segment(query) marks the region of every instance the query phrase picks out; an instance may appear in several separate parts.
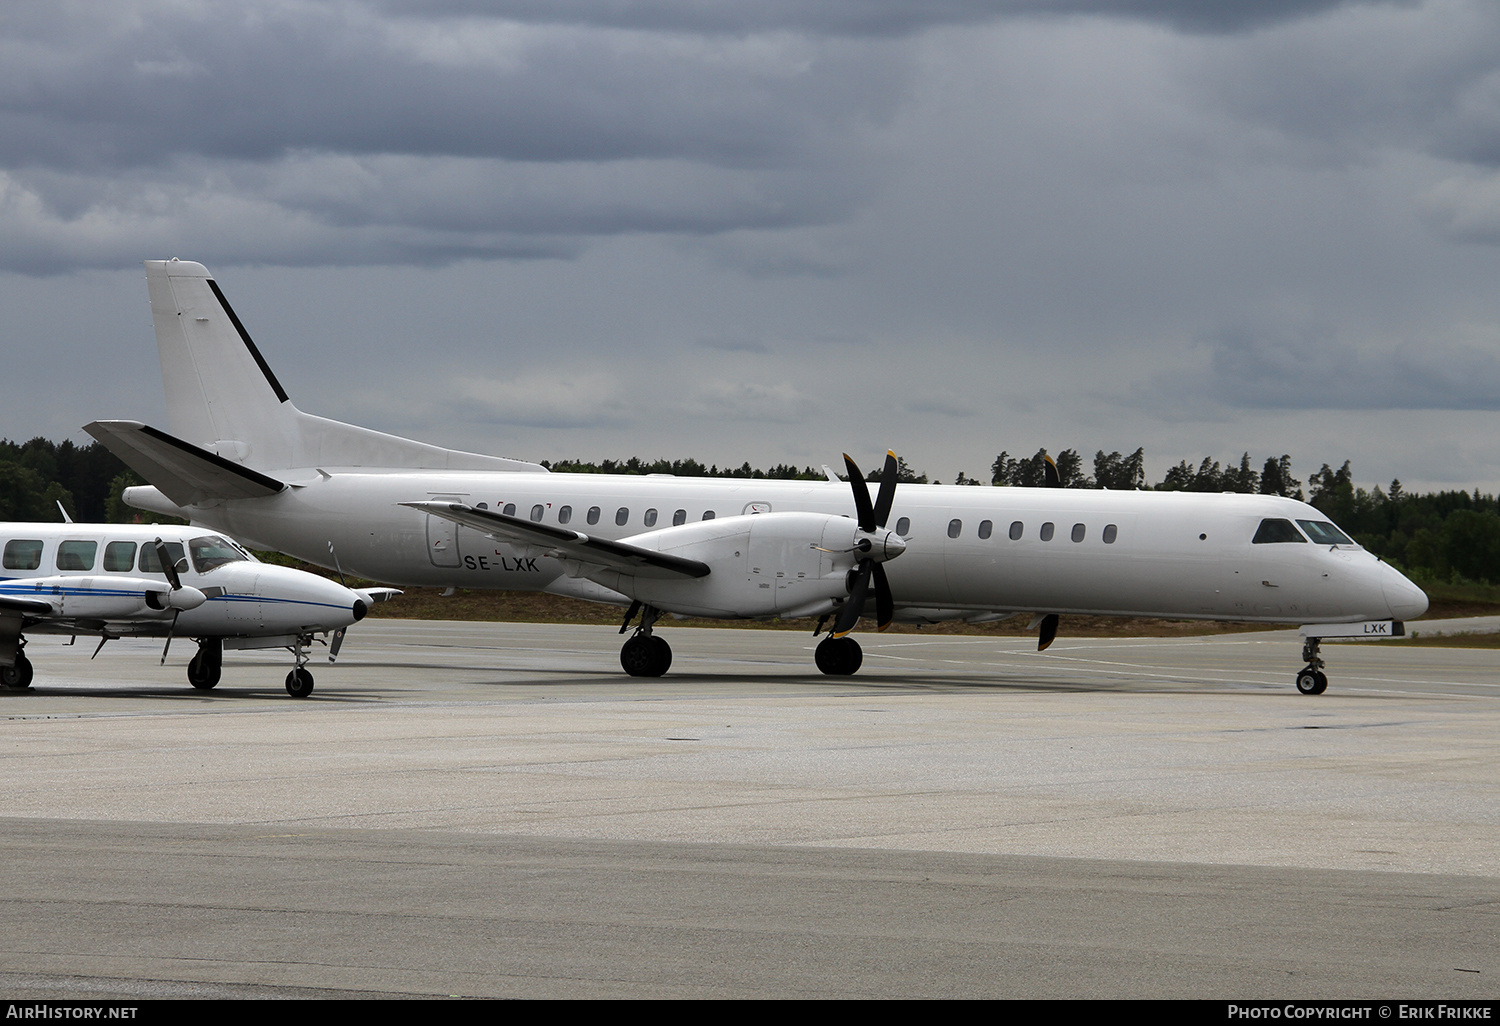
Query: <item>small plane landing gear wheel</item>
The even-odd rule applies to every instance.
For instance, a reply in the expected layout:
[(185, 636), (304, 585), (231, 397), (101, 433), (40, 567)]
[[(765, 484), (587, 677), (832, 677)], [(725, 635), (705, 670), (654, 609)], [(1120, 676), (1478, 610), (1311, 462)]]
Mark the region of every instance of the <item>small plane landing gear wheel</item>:
[(815, 648), (815, 662), (819, 670), (828, 675), (845, 676), (855, 674), (862, 664), (862, 649), (854, 639), (848, 636), (841, 638), (827, 638)]
[(663, 639), (654, 635), (645, 635), (637, 634), (627, 641), (622, 648), (620, 656), (622, 668), (631, 676), (646, 677), (658, 677), (664, 675), (670, 667), (672, 660), (670, 645)]
[(286, 691), (294, 698), (304, 698), (311, 694), (314, 686), (314, 682), (312, 674), (304, 668), (299, 667), (288, 673), (286, 680)]
[(1309, 667), (1300, 672), (1296, 679), (1297, 690), (1304, 695), (1317, 695), (1326, 692), (1328, 682), (1326, 675), (1322, 672)]
[(200, 642), (198, 653), (191, 659), (187, 669), (187, 676), (190, 683), (196, 690), (211, 690), (220, 682), (222, 670), (222, 639), (212, 639)]
[(9, 689), (22, 690), (30, 688), (33, 677), (33, 669), (32, 665), (23, 652), (18, 652), (13, 667), (0, 667), (0, 684)]

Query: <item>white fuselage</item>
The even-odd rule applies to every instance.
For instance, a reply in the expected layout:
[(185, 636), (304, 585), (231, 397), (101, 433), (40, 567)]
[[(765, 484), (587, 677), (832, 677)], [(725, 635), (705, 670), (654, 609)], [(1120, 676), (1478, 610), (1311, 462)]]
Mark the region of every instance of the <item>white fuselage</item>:
[[(1263, 518), (1324, 521), (1324, 515), (1304, 503), (1275, 496), (946, 486), (900, 484), (888, 522), (906, 539), (906, 551), (886, 565), (899, 620), (939, 620), (1021, 612), (1148, 616), (1312, 624), (1416, 617), (1426, 610), (1427, 597), (1401, 574), (1358, 546), (1299, 543), (1253, 544)], [(194, 506), (193, 519), (258, 545), (331, 567), (330, 543), (341, 570), (393, 584), (542, 591), (610, 601), (629, 599), (592, 581), (569, 577), (567, 563), (398, 504), (411, 501), (446, 500), (536, 520), (611, 540), (638, 538), (683, 522), (790, 511), (853, 516), (849, 484), (832, 482), (434, 470), (376, 472), (322, 468), (281, 473), (293, 486), (274, 496)], [(714, 573), (743, 574), (751, 586), (778, 587), (778, 566), (730, 566)], [(127, 501), (146, 508), (177, 509), (152, 487), (131, 489)]]
[[(160, 636), (169, 633), (185, 637), (271, 637), (332, 631), (350, 625), (364, 615), (366, 601), (352, 590), (308, 572), (261, 562), (239, 549), (235, 560), (212, 566), (198, 557), (192, 542), (213, 533), (200, 527), (63, 523), (0, 523), (0, 596), (50, 605), (52, 611), (24, 613), (26, 633), (89, 634), (111, 636)], [(175, 593), (153, 556), (157, 537), (172, 547), (173, 559), (188, 555), (188, 566), (180, 572), (181, 589)]]

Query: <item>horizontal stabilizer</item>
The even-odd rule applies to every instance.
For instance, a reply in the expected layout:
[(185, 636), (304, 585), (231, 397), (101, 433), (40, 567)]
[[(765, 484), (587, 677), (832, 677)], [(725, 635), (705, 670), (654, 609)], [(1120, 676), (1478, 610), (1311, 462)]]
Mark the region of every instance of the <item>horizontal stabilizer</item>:
[(501, 541), (544, 548), (561, 558), (611, 569), (629, 575), (652, 577), (676, 577), (701, 578), (709, 575), (711, 567), (701, 562), (622, 542), (596, 538), (565, 528), (546, 525), (488, 510), (481, 510), (459, 503), (428, 501), (401, 504), (477, 530)]
[(276, 494), (286, 487), (284, 483), (149, 426), (133, 421), (96, 421), (83, 428), (179, 507), (212, 501), (263, 497)]

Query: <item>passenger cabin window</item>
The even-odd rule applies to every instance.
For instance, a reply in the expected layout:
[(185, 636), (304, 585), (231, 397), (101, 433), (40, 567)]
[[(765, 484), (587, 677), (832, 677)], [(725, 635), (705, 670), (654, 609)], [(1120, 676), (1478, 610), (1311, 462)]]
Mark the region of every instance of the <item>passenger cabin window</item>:
[(991, 520), (983, 520), (978, 527), (978, 537), (981, 539), (988, 539), (992, 536), (993, 524)]
[(544, 504), (535, 504), (530, 511), (530, 520), (534, 522), (541, 522), (544, 512)]
[(1102, 539), (1105, 544), (1111, 544), (1115, 543), (1118, 533), (1118, 527), (1114, 524), (1108, 524), (1104, 529), (1102, 535)]
[(94, 541), (62, 541), (59, 546), (56, 558), (56, 569), (63, 571), (87, 571), (93, 568), (97, 552), (98, 543)]
[(514, 516), (516, 513), (516, 505), (513, 503), (506, 503), (501, 513), (507, 516)]
[(1296, 521), (1306, 533), (1313, 543), (1321, 545), (1348, 545), (1352, 546), (1357, 544), (1331, 523), (1302, 520)]
[(629, 515), (629, 511), (627, 507), (622, 507), (617, 510), (615, 517), (615, 523), (619, 526), (624, 526), (628, 521)]
[(685, 523), (687, 515), (686, 510), (682, 509), (679, 509), (674, 512), (672, 521), (673, 526), (679, 526)]
[(561, 507), (558, 512), (558, 520), (559, 524), (566, 524), (571, 521), (572, 513), (571, 506), (566, 505)]
[(706, 510), (701, 518), (705, 521), (716, 519), (716, 512), (712, 510)]
[(125, 541), (115, 541), (107, 544), (104, 555), (103, 568), (106, 572), (121, 572), (128, 573), (133, 569), (136, 549), (136, 543)]
[(596, 525), (599, 521), (601, 513), (600, 507), (596, 506), (591, 506), (587, 512), (586, 521), (588, 525)]
[(1019, 540), (1023, 537), (1024, 527), (1023, 522), (1015, 521), (1010, 525), (1008, 537), (1012, 540)]
[(1054, 535), (1054, 524), (1051, 522), (1045, 522), (1040, 529), (1040, 539), (1045, 542), (1051, 541)]
[(480, 502), (476, 504), (476, 508), (480, 510), (488, 510), (488, 504), (485, 502)]
[[(139, 570), (144, 573), (162, 573), (162, 566), (157, 556), (154, 544), (149, 543), (141, 545), (139, 564)], [(174, 565), (185, 558), (183, 545), (179, 542), (171, 541), (165, 543), (169, 558)]]
[(1084, 524), (1080, 523), (1074, 525), (1071, 532), (1071, 540), (1075, 543), (1080, 543), (1085, 540), (1086, 532), (1086, 528)]
[(644, 512), (643, 522), (645, 527), (653, 527), (657, 524), (658, 512), (655, 508), (649, 508)]
[(246, 561), (244, 555), (228, 540), (219, 536), (204, 536), (189, 540), (188, 547), (192, 563), (198, 573), (205, 573), (219, 566), (233, 562)]
[(1289, 519), (1267, 518), (1262, 520), (1252, 542), (1254, 544), (1291, 543), (1305, 543), (1306, 539), (1299, 533)]
[(959, 519), (952, 519), (949, 524), (947, 530), (948, 537), (954, 539), (959, 538), (962, 528), (962, 521)]
[(32, 570), (40, 568), (43, 544), (42, 540), (12, 540), (6, 542), (3, 553), (3, 568), (13, 570)]
[(910, 532), (910, 519), (904, 516), (898, 519), (896, 526), (896, 533), (903, 538), (909, 536)]

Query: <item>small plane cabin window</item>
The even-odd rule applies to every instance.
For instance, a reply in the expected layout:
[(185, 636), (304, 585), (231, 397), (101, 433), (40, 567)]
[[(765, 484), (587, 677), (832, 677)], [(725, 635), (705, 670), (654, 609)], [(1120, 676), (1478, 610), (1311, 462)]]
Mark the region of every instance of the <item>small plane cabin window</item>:
[(952, 519), (949, 524), (947, 530), (948, 537), (955, 539), (959, 537), (962, 529), (962, 521), (959, 519)]
[(198, 573), (205, 573), (221, 565), (245, 560), (240, 551), (227, 539), (217, 536), (204, 536), (189, 540), (188, 547), (193, 566)]
[(705, 521), (716, 519), (716, 512), (712, 510), (706, 510), (701, 518)]
[(93, 568), (97, 552), (98, 543), (94, 541), (62, 541), (59, 546), (56, 558), (56, 566), (59, 571), (87, 571)]
[(1052, 540), (1054, 533), (1054, 524), (1051, 522), (1045, 522), (1040, 529), (1040, 539), (1045, 542)]
[(1109, 524), (1103, 529), (1102, 538), (1104, 544), (1114, 544), (1117, 538), (1118, 532), (1118, 527), (1114, 524)]
[(1019, 540), (1023, 537), (1024, 527), (1022, 521), (1015, 521), (1010, 526), (1008, 535), (1011, 540)]
[(42, 540), (12, 540), (6, 542), (3, 553), (3, 565), (6, 570), (32, 570), (40, 568), (43, 545)]
[(1267, 518), (1262, 520), (1252, 542), (1254, 544), (1289, 543), (1306, 543), (1306, 539), (1299, 533), (1289, 519)]
[(120, 572), (129, 573), (133, 568), (135, 559), (136, 543), (127, 541), (116, 541), (107, 543), (104, 555), (103, 568), (106, 572)]
[(902, 517), (898, 519), (896, 526), (896, 534), (904, 538), (910, 535), (910, 519), (907, 517)]
[(544, 512), (544, 504), (535, 504), (530, 511), (530, 520), (534, 522), (541, 522)]
[(558, 510), (558, 524), (568, 524), (571, 520), (572, 514), (572, 510), (571, 506), (565, 505)]
[[(138, 566), (141, 573), (162, 573), (162, 566), (157, 556), (154, 544), (148, 543), (141, 546)], [(165, 542), (169, 558), (174, 565), (185, 558), (183, 544), (175, 541)]]
[(586, 519), (588, 525), (596, 525), (599, 521), (601, 513), (600, 507), (596, 506), (591, 506), (587, 512)]
[(488, 504), (484, 502), (480, 502), (476, 504), (476, 508), (480, 510), (488, 510)]
[(615, 517), (615, 523), (619, 526), (625, 526), (629, 518), (629, 509), (626, 507), (620, 507), (617, 511)]
[(983, 520), (978, 527), (978, 537), (981, 539), (990, 539), (993, 529), (993, 522), (989, 520)]
[(1326, 521), (1320, 522), (1304, 520), (1297, 520), (1298, 523), (1315, 544), (1332, 546), (1337, 545), (1345, 545), (1352, 546), (1357, 544), (1334, 525)]
[(649, 508), (645, 511), (643, 519), (644, 526), (649, 527), (654, 527), (657, 521), (658, 513), (655, 508)]
[(674, 512), (672, 521), (673, 526), (679, 526), (685, 523), (687, 515), (686, 510), (682, 509), (679, 509)]
[(1080, 543), (1085, 540), (1086, 532), (1086, 528), (1084, 524), (1078, 523), (1073, 526), (1071, 533), (1071, 540), (1075, 543)]
[(516, 505), (513, 503), (506, 503), (501, 513), (507, 516), (514, 516), (516, 513)]

